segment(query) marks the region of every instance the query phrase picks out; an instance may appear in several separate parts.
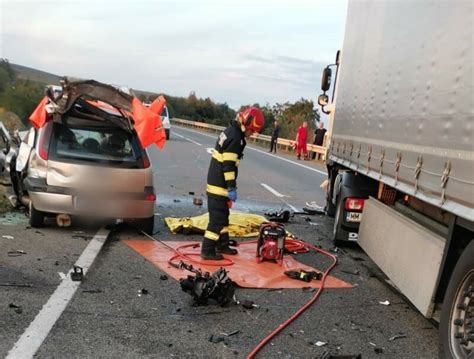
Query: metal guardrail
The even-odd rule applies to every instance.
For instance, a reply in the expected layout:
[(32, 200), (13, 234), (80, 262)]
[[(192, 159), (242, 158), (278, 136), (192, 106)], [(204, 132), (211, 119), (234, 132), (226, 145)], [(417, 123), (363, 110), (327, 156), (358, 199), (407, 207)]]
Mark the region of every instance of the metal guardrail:
[[(216, 125), (182, 119), (176, 118), (171, 118), (171, 122), (177, 125), (185, 127), (189, 127), (203, 130), (213, 132), (219, 132), (224, 131), (225, 127)], [(269, 147), (269, 144), (271, 140), (271, 136), (258, 134), (250, 137), (250, 141), (254, 143), (265, 145), (265, 147)], [(277, 143), (279, 149), (283, 149), (286, 151), (293, 151), (295, 141), (290, 140), (288, 139), (278, 138)], [(309, 154), (313, 153), (322, 154), (321, 159), (324, 160), (325, 158), (326, 150), (324, 146), (319, 146), (311, 144), (308, 144), (307, 147)]]

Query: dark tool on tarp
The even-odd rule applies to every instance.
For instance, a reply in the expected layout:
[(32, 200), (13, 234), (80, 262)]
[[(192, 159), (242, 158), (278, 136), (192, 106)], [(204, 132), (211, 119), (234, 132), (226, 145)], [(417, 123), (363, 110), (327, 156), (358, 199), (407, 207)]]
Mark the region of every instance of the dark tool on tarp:
[(258, 264), (265, 260), (266, 261), (274, 261), (282, 265), (283, 261), (283, 256), (285, 248), (285, 242), (286, 234), (285, 227), (281, 223), (271, 222), (266, 222), (261, 224), (259, 236), (257, 242), (257, 251), (256, 255)]
[(72, 282), (73, 281), (82, 281), (84, 276), (83, 272), (83, 268), (75, 265), (73, 266), (73, 270), (70, 274)]
[(284, 274), (288, 276), (290, 278), (307, 282), (309, 282), (312, 280), (321, 280), (322, 278), (322, 273), (314, 271), (306, 271), (301, 269), (298, 271), (299, 270), (289, 271), (285, 271)]
[(180, 284), (183, 291), (190, 294), (193, 298), (195, 305), (207, 305), (209, 299), (215, 300), (219, 305), (224, 306), (230, 303), (233, 299), (235, 291), (235, 287), (232, 281), (228, 276), (228, 273), (225, 269), (221, 268), (212, 274), (208, 272), (202, 273), (202, 271), (194, 268), (182, 262), (178, 265), (196, 274), (193, 276), (189, 275), (186, 279), (181, 279)]
[(288, 222), (290, 218), (290, 211), (286, 210), (282, 210), (278, 212), (269, 213), (265, 213), (266, 218), (267, 217), (269, 221), (275, 222), (284, 223)]

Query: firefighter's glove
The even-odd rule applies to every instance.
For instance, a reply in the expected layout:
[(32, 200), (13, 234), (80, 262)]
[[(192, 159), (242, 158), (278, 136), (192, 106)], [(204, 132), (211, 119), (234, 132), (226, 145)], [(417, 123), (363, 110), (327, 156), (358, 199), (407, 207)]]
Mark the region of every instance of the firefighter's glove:
[(237, 189), (235, 188), (232, 188), (228, 189), (228, 198), (233, 202), (235, 202), (237, 199)]

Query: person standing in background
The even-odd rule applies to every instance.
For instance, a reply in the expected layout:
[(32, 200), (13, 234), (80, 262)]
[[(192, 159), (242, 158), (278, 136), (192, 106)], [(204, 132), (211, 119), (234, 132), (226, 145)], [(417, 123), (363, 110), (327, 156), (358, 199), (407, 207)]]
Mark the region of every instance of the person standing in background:
[[(323, 146), (325, 133), (328, 131), (324, 128), (324, 126), (323, 122), (319, 122), (318, 127), (315, 131), (314, 145), (321, 146)], [(312, 157), (312, 159), (315, 159), (317, 153), (313, 152)], [(318, 161), (321, 155), (322, 154), (318, 154)]]
[(307, 143), (308, 134), (307, 121), (304, 121), (302, 125), (298, 128), (297, 132), (296, 141), (297, 156), (298, 160), (300, 160), (301, 154), (301, 152), (303, 152), (304, 158), (304, 160), (308, 160)]
[(277, 147), (277, 141), (279, 136), (280, 128), (279, 124), (277, 120), (275, 120), (273, 124), (274, 127), (273, 127), (271, 135), (271, 140), (270, 153), (272, 152), (276, 153)]

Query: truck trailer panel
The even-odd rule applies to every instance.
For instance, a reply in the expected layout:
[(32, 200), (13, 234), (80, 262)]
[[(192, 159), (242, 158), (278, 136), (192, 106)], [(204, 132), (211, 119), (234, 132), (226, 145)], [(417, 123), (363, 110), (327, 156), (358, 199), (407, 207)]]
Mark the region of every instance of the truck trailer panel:
[(349, 3), (347, 22), (337, 89), (337, 97), (329, 156), (330, 160), (381, 181), (388, 185), (470, 221), (474, 221), (474, 149), (473, 44), (472, 39), (473, 17), (473, 3), (465, 1), (441, 2), (403, 2), (355, 1)]

